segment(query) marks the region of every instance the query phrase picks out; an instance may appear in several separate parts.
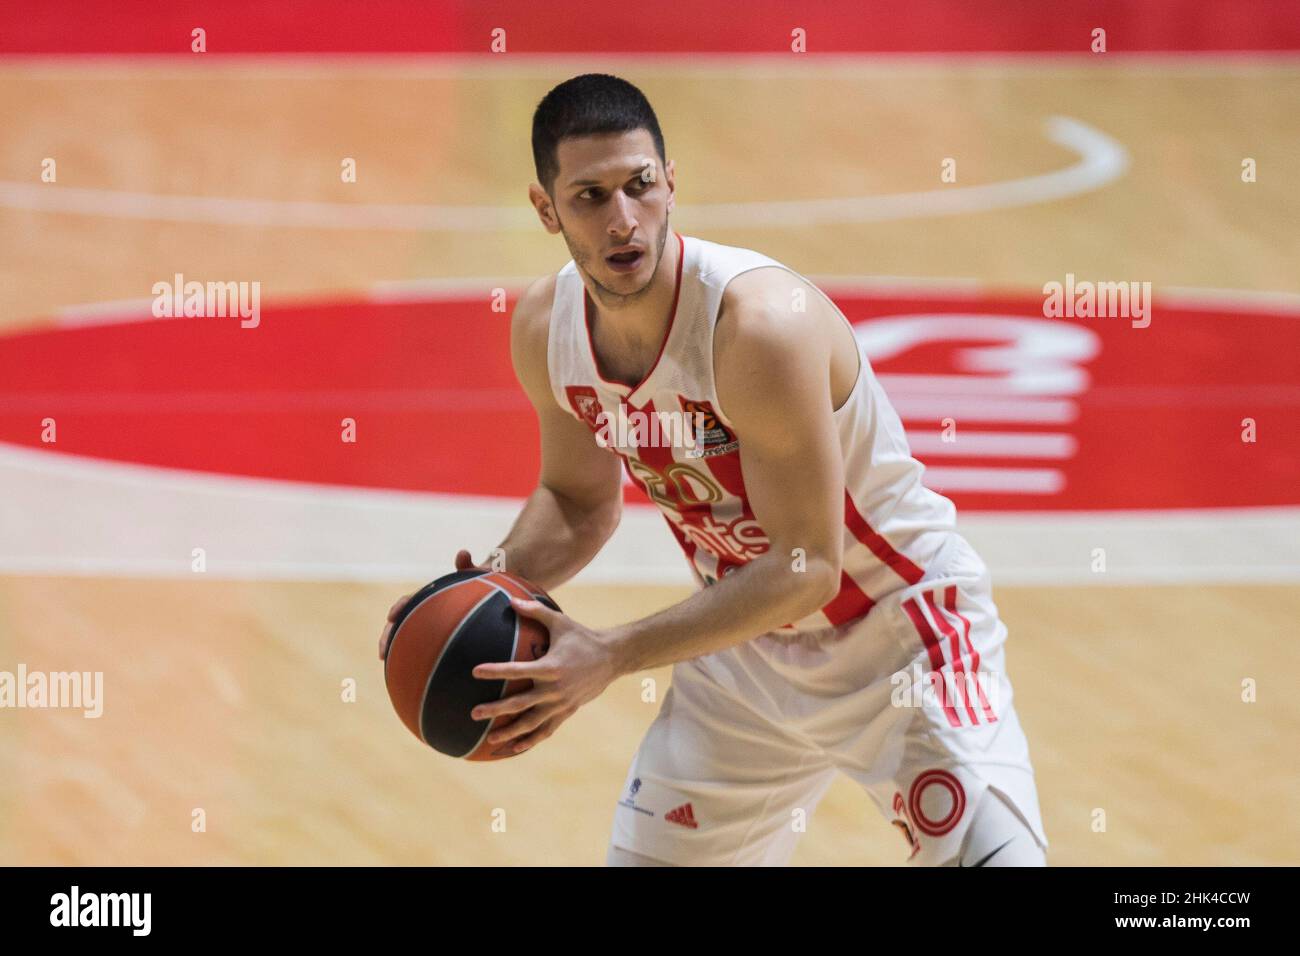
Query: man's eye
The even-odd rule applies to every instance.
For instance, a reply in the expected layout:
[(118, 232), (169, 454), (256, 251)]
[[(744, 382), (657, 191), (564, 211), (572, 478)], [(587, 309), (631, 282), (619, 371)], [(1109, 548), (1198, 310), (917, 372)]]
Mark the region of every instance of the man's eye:
[[(596, 197), (594, 194), (599, 192), (599, 190), (589, 188), (582, 191), (579, 195), (579, 199), (595, 199)], [(593, 194), (589, 196), (589, 192)]]

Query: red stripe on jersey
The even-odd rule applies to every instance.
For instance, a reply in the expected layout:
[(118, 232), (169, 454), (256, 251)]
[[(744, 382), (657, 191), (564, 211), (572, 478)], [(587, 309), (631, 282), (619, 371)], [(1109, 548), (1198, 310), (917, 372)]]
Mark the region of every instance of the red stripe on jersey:
[[(637, 454), (641, 462), (665, 478), (660, 489), (663, 496), (680, 516), (688, 527), (693, 527), (706, 542), (710, 534), (709, 527), (710, 521), (703, 520), (705, 515), (709, 519), (716, 518), (712, 503), (705, 501), (694, 501), (683, 498), (681, 482), (669, 472), (674, 466), (689, 467), (675, 460), (672, 447), (647, 445), (637, 448)], [(748, 563), (726, 553), (724, 547), (708, 548), (706, 543), (706, 549), (717, 559), (716, 578), (720, 580), (726, 574)], [(652, 417), (657, 414), (653, 399), (642, 408), (634, 409)], [(744, 518), (753, 519), (747, 500), (741, 497)], [(693, 561), (694, 550), (693, 546), (690, 553)]]
[[(728, 453), (695, 459), (704, 463), (708, 471), (723, 490), (740, 500), (742, 508), (742, 516), (746, 519), (754, 519), (746, 492), (739, 452), (733, 451)], [(734, 434), (722, 425), (711, 404), (707, 402), (696, 402), (692, 404), (705, 407), (728, 436)], [(685, 396), (678, 393), (678, 401), (689, 418), (688, 401)], [(702, 440), (696, 435), (697, 442)], [(694, 424), (691, 430), (694, 434)]]
[(924, 575), (924, 571), (904, 555), (897, 551), (879, 534), (873, 529), (857, 509), (847, 488), (845, 488), (845, 523), (856, 539), (866, 546), (880, 561), (887, 565), (906, 582), (910, 584), (919, 583)]
[(940, 692), (944, 711), (951, 725), (960, 728), (962, 725), (950, 701), (946, 688), (942, 688), (942, 671), (944, 661), (941, 647), (923, 612), (914, 598), (909, 598), (902, 606), (919, 634), (928, 652), (931, 665), (931, 683), (939, 682), (941, 686)]
[[(684, 535), (668, 516), (660, 509), (669, 528), (672, 532), (683, 551), (695, 575), (702, 578), (694, 560), (697, 546), (691, 539)], [(621, 452), (616, 451), (629, 477), (636, 487), (653, 500), (649, 489), (646, 484), (634, 471), (631, 466), (629, 457)]]
[[(725, 491), (739, 499), (741, 507), (741, 520), (757, 522), (746, 494), (739, 454), (733, 453), (701, 459), (705, 464), (708, 471)], [(719, 578), (732, 569), (747, 563), (728, 556), (719, 556)]]
[(742, 501), (746, 517), (753, 517), (747, 498), (739, 452), (735, 451), (727, 454), (698, 459), (705, 463), (710, 473), (724, 490)]
[(949, 640), (951, 652), (955, 691), (959, 701), (962, 701), (973, 726), (979, 723), (964, 681), (965, 668), (960, 640), (956, 631), (936, 605), (932, 591), (926, 591), (923, 597), (941, 631)]
[(671, 519), (665, 514), (665, 520), (686, 556), (695, 574), (703, 579), (694, 560), (697, 549), (697, 545), (677, 527)]
[[(980, 656), (970, 639), (970, 621), (957, 610), (956, 602), (957, 592), (956, 586), (949, 586), (945, 592), (945, 607), (960, 619), (963, 624), (963, 637), (972, 657), (972, 673), (978, 678)], [(976, 679), (976, 686), (985, 716), (991, 724), (998, 719), (988, 702), (981, 683)]]
[[(667, 480), (667, 473), (675, 463), (671, 447), (653, 444), (646, 444), (635, 448), (635, 459), (655, 472), (664, 479), (659, 486), (660, 495), (668, 501), (669, 505), (680, 513), (685, 514), (693, 510), (700, 510), (708, 507), (706, 503), (689, 501), (680, 495), (678, 483), (672, 480)], [(627, 404), (632, 413), (643, 413), (648, 421), (657, 415), (653, 399), (640, 408), (629, 402)]]
[(841, 571), (841, 587), (836, 597), (820, 609), (833, 625), (839, 625), (863, 616), (870, 611), (875, 602), (865, 594), (859, 586), (846, 572)]
[[(689, 525), (692, 515), (700, 513), (713, 514), (709, 503), (689, 501), (682, 497), (677, 481), (671, 480), (667, 473), (675, 463), (672, 448), (659, 445), (646, 445), (635, 448), (636, 460), (662, 477), (656, 490), (681, 517)], [(691, 564), (700, 573), (694, 563), (698, 545), (690, 536), (685, 534), (677, 524), (665, 515), (669, 525)], [(645, 413), (649, 418), (657, 415), (652, 399), (640, 408), (628, 403), (632, 411)], [(640, 479), (634, 473), (629, 463), (628, 469), (634, 480), (653, 501), (655, 497)], [(724, 567), (724, 560), (719, 556), (717, 572), (719, 579), (729, 568)]]

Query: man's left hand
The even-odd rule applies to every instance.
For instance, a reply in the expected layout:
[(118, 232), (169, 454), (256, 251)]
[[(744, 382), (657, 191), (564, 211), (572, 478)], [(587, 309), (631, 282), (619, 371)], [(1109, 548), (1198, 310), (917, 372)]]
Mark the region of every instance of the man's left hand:
[(495, 680), (531, 679), (534, 687), (498, 700), (478, 705), (471, 711), (474, 719), (487, 719), (506, 714), (518, 714), (510, 724), (493, 730), (486, 740), (498, 746), (514, 740), (513, 753), (524, 752), (548, 737), (581, 706), (598, 696), (622, 672), (618, 655), (608, 633), (593, 630), (538, 602), (512, 598), (511, 603), (516, 613), (537, 621), (549, 630), (549, 649), (536, 661), (479, 664), (472, 672), (476, 678)]

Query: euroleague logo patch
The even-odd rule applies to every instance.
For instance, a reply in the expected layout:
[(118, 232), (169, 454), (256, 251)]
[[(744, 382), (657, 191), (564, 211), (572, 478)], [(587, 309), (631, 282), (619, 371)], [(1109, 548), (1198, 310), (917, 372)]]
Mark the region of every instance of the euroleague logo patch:
[(694, 429), (695, 449), (690, 453), (690, 457), (711, 457), (730, 453), (738, 449), (738, 441), (726, 426), (722, 424), (710, 402), (690, 400), (678, 394), (679, 401)]

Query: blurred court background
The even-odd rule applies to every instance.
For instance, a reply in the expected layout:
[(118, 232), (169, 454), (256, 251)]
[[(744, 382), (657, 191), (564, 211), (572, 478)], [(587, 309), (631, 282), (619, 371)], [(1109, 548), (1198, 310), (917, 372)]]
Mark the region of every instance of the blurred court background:
[[(963, 530), (991, 565), (1021, 717), (1030, 740), (1053, 864), (1295, 864), (1300, 858), (1296, 811), (1300, 582), (1300, 10), (1291, 2), (993, 3), (671, 3), (651, 8), (582, 2), (54, 3), (4, 8), (0, 40), (0, 671), (102, 671), (104, 713), (0, 708), (0, 864), (599, 864), (628, 761), (659, 705), (642, 702), (640, 677), (619, 681), (534, 752), (489, 766), (460, 764), (420, 747), (390, 710), (374, 645), (391, 600), (449, 569), (460, 546), (485, 559), (536, 479), (534, 419), (509, 370), (507, 316), (492, 306), (569, 259), (528, 208), (530, 112), (550, 87), (579, 72), (614, 72), (641, 86), (657, 110), (678, 173), (678, 231), (767, 253), (820, 282), (852, 320), (936, 487), (957, 501)], [(596, 627), (640, 616), (689, 594), (688, 570), (661, 519), (631, 486), (623, 528), (590, 568), (555, 595), (570, 615)], [(906, 848), (861, 791), (840, 780), (811, 819), (796, 864), (902, 864)], [(1043, 316), (1045, 283), (1151, 282), (1152, 322)], [(182, 280), (259, 284), (257, 327), (226, 317), (154, 318), (152, 288)], [(947, 416), (964, 440), (942, 441)]]

